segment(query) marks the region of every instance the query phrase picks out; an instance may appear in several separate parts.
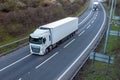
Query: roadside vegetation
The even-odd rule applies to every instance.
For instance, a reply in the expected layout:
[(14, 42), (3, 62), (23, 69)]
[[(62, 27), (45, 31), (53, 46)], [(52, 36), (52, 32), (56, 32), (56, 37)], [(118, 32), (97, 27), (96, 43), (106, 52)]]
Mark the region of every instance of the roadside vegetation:
[[(76, 14), (83, 12), (87, 7), (87, 0), (73, 0), (73, 2), (70, 1), (72, 0), (28, 0), (0, 0), (0, 46), (5, 44), (10, 43), (25, 37), (28, 36), (32, 32), (38, 27), (41, 25), (52, 22), (59, 19), (69, 16), (76, 16)], [(8, 47), (8, 50), (7, 48), (5, 49), (1, 48), (0, 51), (0, 53), (2, 53), (10, 50), (14, 48), (11, 47)], [(13, 43), (13, 47), (19, 46), (18, 45), (18, 43), (14, 44)], [(21, 44), (20, 42), (19, 45)]]
[[(93, 60), (88, 60), (84, 66), (83, 67), (81, 72), (81, 69), (77, 75), (79, 75), (76, 77), (79, 77), (74, 80), (120, 80), (120, 73), (119, 75), (120, 71), (119, 69), (120, 67), (120, 37), (116, 36), (112, 36), (110, 35), (109, 37), (107, 51), (107, 55), (111, 56), (115, 58), (114, 61), (114, 63), (113, 64), (109, 64), (109, 66), (107, 74), (106, 73), (107, 64), (105, 63), (100, 62), (96, 61), (95, 60), (93, 64), (92, 61)], [(100, 43), (96, 49), (95, 52), (103, 53), (104, 51), (105, 35), (104, 36)], [(118, 2), (117, 1), (117, 6), (116, 13), (114, 13), (118, 16), (119, 15), (120, 17), (120, 1), (118, 0), (117, 0)], [(120, 26), (116, 25), (117, 24), (112, 24), (111, 26), (111, 30), (120, 31)], [(105, 9), (109, 9), (108, 2), (108, 0), (104, 5), (107, 8)], [(109, 12), (108, 10), (107, 12)]]
[[(112, 36), (110, 36), (109, 39), (107, 51), (107, 55), (111, 56), (115, 58), (114, 61), (114, 63), (113, 64), (109, 64), (107, 75), (106, 73), (107, 63), (97, 62), (99, 61), (94, 61), (94, 63), (92, 63), (92, 60), (88, 60), (84, 66), (83, 66), (82, 70), (79, 71), (78, 76), (79, 78), (74, 79), (77, 80), (120, 80), (120, 73), (119, 75), (120, 71), (119, 69), (120, 67), (120, 44), (119, 40), (120, 42), (120, 37)], [(101, 42), (98, 46), (96, 50), (94, 51), (96, 52), (103, 53), (104, 45), (105, 37), (104, 37)]]

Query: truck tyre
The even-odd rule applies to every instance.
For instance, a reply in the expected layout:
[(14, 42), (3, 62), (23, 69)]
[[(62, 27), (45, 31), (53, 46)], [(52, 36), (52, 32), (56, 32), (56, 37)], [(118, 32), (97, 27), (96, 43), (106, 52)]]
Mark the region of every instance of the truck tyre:
[(74, 35), (74, 31), (72, 34), (72, 38)]
[(49, 51), (47, 48), (45, 51), (45, 53), (46, 55)]
[(73, 37), (73, 33), (72, 34), (71, 32), (70, 37)]
[(51, 45), (49, 48), (49, 51), (51, 51), (53, 47)]
[(56, 42), (53, 46), (53, 48), (56, 48), (57, 46)]

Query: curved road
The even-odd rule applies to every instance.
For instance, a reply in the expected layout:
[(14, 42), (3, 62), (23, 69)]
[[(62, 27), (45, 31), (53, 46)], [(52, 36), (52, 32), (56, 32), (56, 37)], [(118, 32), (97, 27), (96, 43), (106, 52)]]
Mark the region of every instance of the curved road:
[[(105, 21), (105, 12), (102, 6), (100, 4), (100, 11), (92, 12), (90, 10), (86, 10), (86, 11), (83, 18), (80, 17), (79, 24), (79, 29), (75, 36), (66, 41), (58, 47), (53, 50), (48, 54), (44, 56), (31, 55), (29, 51), (29, 46), (26, 46), (5, 56), (2, 56), (0, 59), (0, 80), (70, 80), (77, 70), (82, 64), (86, 58), (89, 54), (87, 53), (94, 47), (91, 44), (95, 42), (95, 38), (97, 37), (99, 32), (104, 29), (103, 23), (104, 25)], [(83, 21), (80, 20), (84, 19), (83, 20)]]

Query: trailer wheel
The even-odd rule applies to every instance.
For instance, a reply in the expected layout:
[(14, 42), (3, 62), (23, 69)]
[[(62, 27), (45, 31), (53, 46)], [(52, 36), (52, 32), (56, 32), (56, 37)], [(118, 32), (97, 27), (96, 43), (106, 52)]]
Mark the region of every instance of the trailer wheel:
[(72, 36), (74, 36), (76, 32), (74, 32), (73, 31)]
[(71, 33), (70, 37), (73, 37), (73, 33)]
[(56, 43), (51, 47), (56, 48), (57, 46), (57, 44)]

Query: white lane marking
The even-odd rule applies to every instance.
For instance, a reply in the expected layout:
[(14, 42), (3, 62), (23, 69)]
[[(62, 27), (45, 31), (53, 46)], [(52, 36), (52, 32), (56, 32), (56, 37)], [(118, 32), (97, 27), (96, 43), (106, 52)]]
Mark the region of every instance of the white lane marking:
[(86, 26), (90, 24), (90, 22), (93, 22), (91, 21), (96, 19), (96, 17), (95, 17), (91, 18), (91, 20), (84, 26)]
[(98, 16), (98, 11), (97, 14)]
[(22, 80), (22, 78), (17, 79), (20, 80)]
[(96, 15), (97, 17), (98, 15), (98, 11)]
[(94, 19), (93, 21), (90, 23), (94, 23)]
[(47, 59), (43, 62), (34, 68), (37, 69), (43, 65), (44, 64), (51, 59), (60, 52), (56, 52), (56, 53)]
[(82, 19), (82, 22), (77, 25), (80, 25), (91, 15), (92, 11), (92, 9), (90, 13), (83, 21)]
[[(64, 73), (60, 76), (59, 76), (57, 80), (62, 80), (62, 79), (64, 76), (75, 64), (82, 56), (92, 44), (95, 40), (101, 31), (105, 23), (106, 18), (105, 20), (106, 16), (106, 14), (104, 9), (103, 9), (104, 11), (105, 16), (104, 14), (104, 20), (102, 26), (94, 38), (91, 42), (86, 48), (75, 61), (64, 71), (66, 72), (62, 72)], [(101, 7), (103, 8), (103, 6)]]
[(96, 15), (93, 20), (95, 20), (97, 17), (97, 15)]
[(64, 48), (68, 47), (74, 40), (75, 42), (75, 39), (73, 39), (73, 40), (69, 42), (69, 43), (64, 46)]
[(87, 28), (87, 29), (90, 28), (91, 25), (90, 24)]
[(95, 20), (97, 17), (94, 18), (94, 19)]
[[(80, 32), (84, 30), (91, 22), (94, 18), (91, 18), (89, 22), (81, 29), (79, 30)], [(94, 15), (95, 15), (95, 14), (94, 13)]]
[(81, 36), (85, 31), (85, 30), (81, 32), (78, 36)]
[(30, 54), (20, 59), (9, 65), (1, 69), (0, 70), (1, 71), (2, 71), (8, 68), (21, 61), (30, 56), (32, 55)]
[(95, 20), (97, 17), (94, 18), (94, 19)]

